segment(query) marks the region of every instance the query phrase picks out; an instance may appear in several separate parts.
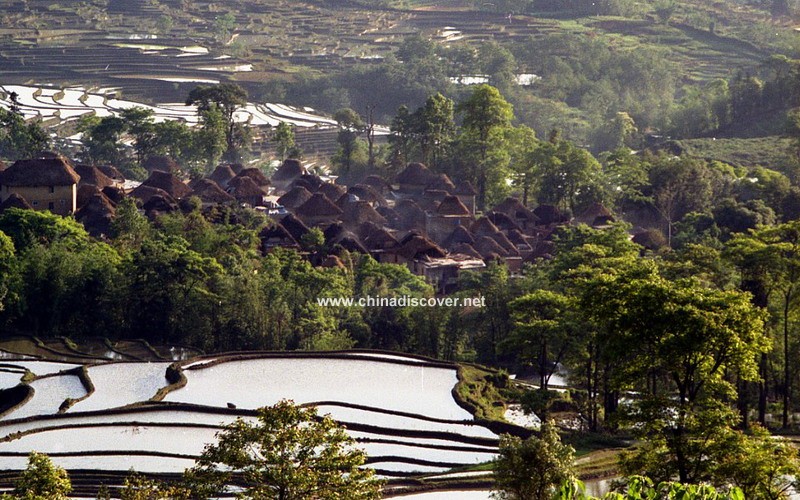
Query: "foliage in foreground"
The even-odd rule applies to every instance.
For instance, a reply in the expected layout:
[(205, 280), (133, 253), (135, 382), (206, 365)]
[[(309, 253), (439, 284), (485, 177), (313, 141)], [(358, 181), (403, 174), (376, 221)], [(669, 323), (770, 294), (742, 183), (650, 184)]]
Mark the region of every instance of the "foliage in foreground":
[(29, 455), (27, 467), (15, 484), (12, 494), (3, 494), (0, 499), (5, 500), (66, 500), (72, 489), (72, 485), (67, 473), (63, 468), (55, 466), (45, 454), (33, 452)]
[(365, 463), (366, 455), (362, 450), (353, 448), (354, 441), (330, 416), (318, 417), (316, 409), (304, 409), (284, 400), (271, 407), (260, 409), (257, 424), (238, 419), (218, 435), (218, 442), (207, 446), (195, 467), (187, 471), (186, 480), (193, 493), (192, 498), (206, 498), (216, 496), (228, 485), (233, 473), (240, 474), (246, 485), (244, 495), (248, 498), (270, 498), (288, 500), (311, 498), (362, 499), (376, 499), (380, 497), (380, 482), (373, 478), (373, 470), (358, 468)]

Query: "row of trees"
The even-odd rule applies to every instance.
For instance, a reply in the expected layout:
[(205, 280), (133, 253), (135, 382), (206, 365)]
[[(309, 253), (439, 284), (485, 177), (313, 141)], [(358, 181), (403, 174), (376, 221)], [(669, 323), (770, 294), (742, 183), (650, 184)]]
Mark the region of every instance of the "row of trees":
[[(10, 209), (0, 214), (0, 310), (2, 331), (30, 333), (37, 335), (102, 336), (143, 338), (158, 344), (191, 344), (206, 350), (278, 349), (337, 349), (358, 346), (410, 351), (443, 356), (446, 345), (442, 329), (447, 311), (384, 308), (339, 310), (318, 305), (317, 298), (377, 295), (426, 297), (434, 293), (430, 286), (403, 266), (379, 264), (367, 256), (339, 252), (347, 269), (315, 267), (296, 251), (275, 251), (262, 258), (257, 233), (266, 221), (250, 210), (201, 214), (195, 207), (188, 212), (162, 216), (155, 226), (138, 213), (132, 201), (124, 201), (117, 209), (113, 238), (108, 242), (93, 241), (76, 221), (40, 212)], [(308, 249), (326, 255), (323, 241), (308, 241)], [(457, 354), (455, 345), (450, 347), (450, 358)]]

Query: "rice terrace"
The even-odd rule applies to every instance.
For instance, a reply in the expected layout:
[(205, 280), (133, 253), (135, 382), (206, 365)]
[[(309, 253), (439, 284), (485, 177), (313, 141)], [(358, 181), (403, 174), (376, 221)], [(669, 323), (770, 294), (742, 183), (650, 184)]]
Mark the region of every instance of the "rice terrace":
[(0, 418), (0, 469), (6, 469), (0, 480), (7, 481), (15, 476), (11, 471), (24, 468), (30, 449), (42, 452), (70, 472), (76, 495), (95, 495), (98, 483), (118, 487), (131, 470), (166, 479), (180, 477), (224, 425), (239, 417), (252, 420), (255, 409), (287, 398), (303, 405), (312, 405), (342, 424), (369, 456), (368, 465), (389, 480), (386, 495), (445, 488), (452, 490), (488, 487), (486, 472), (454, 473), (492, 460), (497, 455), (498, 432), (514, 426), (473, 418), (472, 403), (461, 399), (456, 387), (460, 382), (460, 366), (416, 356), (367, 351), (316, 353), (241, 353), (200, 356), (190, 350), (157, 349), (144, 342), (114, 343), (100, 341), (80, 346), (70, 343), (40, 343), (33, 339), (22, 338), (2, 342), (4, 357), (1, 362), (3, 414)]

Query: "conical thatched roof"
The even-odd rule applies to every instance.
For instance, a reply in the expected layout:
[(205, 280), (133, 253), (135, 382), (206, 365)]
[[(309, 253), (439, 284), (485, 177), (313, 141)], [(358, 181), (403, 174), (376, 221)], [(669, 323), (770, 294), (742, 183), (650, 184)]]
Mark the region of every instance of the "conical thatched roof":
[(412, 200), (404, 200), (396, 205), (394, 209), (398, 216), (399, 217), (398, 224), (400, 228), (410, 229), (415, 228), (425, 228), (426, 216), (424, 211)]
[(64, 157), (47, 158), (19, 160), (0, 173), (0, 185), (16, 187), (25, 186), (69, 186), (80, 182), (80, 177)]
[(373, 188), (377, 191), (382, 193), (388, 191), (391, 187), (387, 181), (382, 177), (378, 175), (372, 174), (364, 178), (360, 184), (368, 185)]
[(162, 189), (175, 199), (179, 199), (191, 194), (191, 189), (175, 175), (169, 172), (157, 171), (153, 171), (149, 177), (141, 185)]
[(426, 187), (426, 190), (435, 190), (444, 191), (450, 194), (455, 192), (456, 187), (451, 180), (446, 174), (442, 173), (437, 175), (434, 174), (433, 178)]
[(332, 202), (323, 194), (319, 193), (315, 193), (311, 198), (296, 209), (296, 213), (302, 217), (336, 216), (340, 216), (343, 211)]
[(91, 184), (85, 184), (78, 187), (76, 195), (76, 208), (79, 209), (85, 205), (95, 194), (100, 192), (98, 188)]
[(277, 224), (263, 228), (259, 234), (259, 238), (265, 248), (276, 246), (291, 247), (299, 248), (299, 242), (292, 237), (285, 227), (280, 224)]
[(380, 226), (387, 224), (386, 219), (379, 214), (368, 202), (361, 200), (353, 203), (349, 203), (345, 205), (341, 219), (345, 222), (352, 225), (358, 225), (366, 222), (370, 222)]
[(298, 159), (286, 159), (271, 177), (272, 181), (289, 182), (294, 179), (297, 178), (306, 173)]
[(97, 190), (92, 197), (76, 212), (75, 216), (77, 220), (83, 224), (88, 233), (96, 237), (105, 234), (111, 234), (111, 225), (115, 217), (115, 208), (107, 197)]
[(119, 204), (126, 196), (124, 190), (121, 188), (113, 186), (107, 186), (100, 191), (115, 205)]
[(427, 186), (431, 182), (435, 181), (435, 176), (423, 163), (410, 163), (404, 170), (397, 175), (395, 182), (399, 184), (406, 184)]
[(388, 225), (395, 227), (399, 221), (400, 217), (394, 209), (388, 207), (380, 206), (375, 209), (387, 222)]
[(516, 198), (512, 197), (508, 197), (502, 202), (495, 206), (492, 211), (496, 212), (503, 213), (517, 220), (525, 220), (530, 222), (534, 222), (538, 221), (538, 217), (532, 211), (527, 208)]
[(265, 187), (270, 185), (269, 179), (257, 168), (243, 168), (237, 175), (237, 177), (248, 177), (252, 179), (259, 187)]
[(477, 195), (477, 192), (473, 185), (467, 180), (464, 180), (457, 182), (455, 191), (452, 193), (456, 195), (473, 196)]
[(143, 202), (141, 203), (146, 203), (154, 196), (160, 196), (168, 200), (174, 204), (175, 202), (169, 194), (162, 189), (142, 184), (131, 191), (130, 196), (137, 198)]
[(193, 196), (197, 196), (205, 203), (217, 203), (221, 204), (234, 202), (235, 198), (226, 192), (214, 181), (210, 179), (200, 179), (196, 184), (192, 193)]
[(178, 171), (179, 167), (175, 160), (167, 156), (161, 155), (155, 155), (147, 158), (141, 167), (145, 168), (149, 172), (161, 171), (162, 172), (173, 173)]
[(469, 216), (470, 212), (468, 208), (455, 196), (446, 196), (442, 201), (437, 208), (437, 213), (440, 215)]
[(220, 164), (215, 169), (207, 178), (217, 183), (220, 187), (225, 188), (228, 182), (236, 176), (236, 173), (231, 169), (230, 165), (226, 164)]
[(450, 248), (461, 243), (465, 243), (470, 245), (474, 244), (475, 240), (472, 234), (463, 226), (457, 226), (452, 232), (443, 242), (443, 246)]
[(483, 256), (474, 249), (471, 244), (465, 243), (460, 243), (448, 248), (451, 254), (455, 254), (462, 255), (477, 259), (483, 259)]
[(320, 192), (326, 196), (331, 200), (338, 200), (346, 192), (346, 188), (340, 185), (335, 184), (326, 182), (320, 185), (316, 192)]
[(292, 237), (297, 242), (301, 241), (302, 236), (309, 232), (310, 229), (298, 218), (291, 214), (288, 214), (280, 220), (279, 224), (286, 229), (286, 230)]
[(502, 231), (519, 230), (521, 229), (517, 223), (512, 220), (510, 216), (502, 212), (491, 211), (491, 212), (486, 213), (486, 217), (497, 227)]
[(497, 232), (490, 236), (493, 239), (506, 251), (508, 256), (520, 256), (519, 252), (514, 244), (501, 232)]
[(376, 190), (370, 186), (362, 184), (358, 184), (348, 188), (347, 193), (355, 195), (360, 199), (372, 203), (385, 204), (385, 198)]
[(114, 183), (113, 179), (106, 175), (98, 168), (92, 165), (79, 164), (74, 166), (74, 170), (80, 176), (80, 185), (89, 184), (93, 185), (102, 190), (105, 187), (113, 185)]
[(299, 177), (298, 181), (303, 181), (311, 187), (310, 191), (316, 192), (323, 183), (322, 179), (318, 175), (310, 173), (306, 173)]
[(397, 247), (399, 243), (395, 237), (384, 228), (373, 226), (372, 230), (367, 233), (362, 239), (363, 244), (367, 249), (372, 251), (377, 250), (383, 250)]
[(312, 193), (302, 187), (294, 187), (278, 199), (277, 202), (288, 209), (292, 210), (302, 205), (312, 197)]
[(108, 177), (120, 183), (125, 181), (124, 175), (115, 167), (111, 165), (102, 165), (96, 166), (100, 171)]
[(176, 211), (178, 208), (177, 204), (171, 198), (157, 194), (150, 197), (147, 202), (144, 203), (142, 207), (148, 214), (160, 213), (164, 213)]
[(358, 237), (352, 232), (348, 230), (340, 223), (334, 223), (327, 227), (324, 232), (325, 240), (328, 245), (332, 247), (337, 245), (342, 248), (352, 252), (369, 253), (363, 245)]
[(598, 202), (595, 202), (588, 207), (575, 218), (576, 222), (583, 223), (590, 225), (594, 225), (596, 221), (602, 221), (606, 222), (613, 221), (613, 215), (605, 206)]
[(479, 236), (488, 236), (498, 232), (499, 230), (488, 218), (484, 216), (475, 221), (470, 228), (470, 232), (474, 235)]
[(527, 245), (531, 246), (531, 243), (528, 236), (527, 238), (521, 231), (515, 229), (508, 232), (507, 235), (508, 239), (516, 246)]
[(1, 212), (9, 208), (13, 208), (26, 209), (32, 210), (33, 208), (23, 197), (16, 193), (13, 193), (0, 204), (0, 212)]
[(493, 239), (487, 236), (481, 236), (476, 239), (475, 243), (473, 246), (480, 254), (482, 256), (486, 259), (493, 254), (503, 257), (507, 256), (508, 252), (498, 243)]
[(265, 196), (267, 193), (253, 181), (253, 179), (247, 176), (238, 176), (229, 181), (226, 191), (238, 200)]
[(416, 233), (412, 232), (400, 241), (400, 247), (397, 251), (398, 254), (409, 260), (416, 259), (420, 259), (425, 257), (436, 258), (442, 258), (446, 256), (446, 252), (432, 241)]

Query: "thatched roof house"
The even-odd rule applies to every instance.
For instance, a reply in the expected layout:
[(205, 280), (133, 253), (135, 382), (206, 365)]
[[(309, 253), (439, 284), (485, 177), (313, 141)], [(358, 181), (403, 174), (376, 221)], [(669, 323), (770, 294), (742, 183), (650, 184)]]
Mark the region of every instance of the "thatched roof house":
[(276, 200), (279, 204), (290, 210), (296, 209), (310, 199), (314, 195), (304, 187), (296, 186)]
[(300, 242), (303, 236), (310, 231), (309, 227), (304, 224), (300, 219), (291, 214), (289, 214), (282, 218), (279, 223), (292, 237), (295, 241)]
[(486, 216), (481, 217), (472, 224), (470, 228), (471, 233), (476, 236), (489, 236), (498, 232), (499, 230)]
[(403, 193), (412, 193), (421, 194), (427, 187), (430, 183), (436, 180), (436, 176), (422, 163), (409, 163), (405, 169), (396, 176), (395, 183), (399, 185), (399, 190)]
[(338, 207), (322, 193), (314, 193), (312, 197), (295, 210), (295, 214), (305, 222), (310, 225), (319, 225), (333, 222), (339, 218), (342, 214), (342, 210)]
[(449, 195), (444, 198), (437, 208), (437, 214), (444, 216), (471, 216), (469, 209), (455, 196)]
[(277, 247), (292, 248), (299, 249), (300, 247), (299, 242), (293, 238), (286, 228), (279, 223), (274, 225), (263, 228), (259, 234), (259, 238), (261, 242), (261, 247), (263, 252), (266, 253), (272, 249)]
[(80, 176), (76, 173), (69, 161), (60, 155), (55, 157), (19, 160), (0, 173), (0, 202), (5, 201), (10, 195), (15, 193), (23, 198), (36, 210), (48, 210), (55, 214), (66, 215), (73, 213), (77, 207), (77, 184), (80, 180)]
[(257, 168), (243, 168), (237, 175), (237, 177), (248, 177), (252, 179), (258, 187), (266, 188), (271, 184), (269, 179)]
[(147, 158), (141, 167), (145, 168), (148, 172), (152, 173), (156, 171), (171, 173), (175, 173), (180, 170), (179, 166), (175, 160), (167, 156), (161, 155), (155, 155)]
[(174, 204), (175, 201), (167, 192), (162, 189), (142, 184), (131, 191), (129, 195), (140, 200), (142, 204), (146, 203), (154, 196), (159, 196), (169, 201)]
[(316, 191), (325, 195), (331, 200), (337, 200), (347, 192), (346, 188), (340, 185), (327, 182), (325, 182), (320, 185)]
[(387, 225), (386, 219), (382, 216), (366, 201), (360, 200), (355, 202), (345, 204), (341, 218), (343, 222), (351, 226), (357, 226), (366, 222), (370, 222), (379, 226)]
[(437, 191), (443, 191), (449, 194), (454, 194), (456, 187), (451, 180), (446, 174), (442, 173), (437, 175), (433, 174), (433, 178), (426, 187), (426, 191), (434, 190)]
[(79, 186), (87, 184), (93, 185), (101, 190), (106, 187), (114, 185), (115, 181), (104, 173), (98, 168), (92, 165), (79, 164), (74, 166), (75, 172), (79, 175), (80, 179)]
[(468, 229), (463, 226), (456, 226), (450, 235), (445, 238), (443, 242), (443, 247), (450, 249), (460, 244), (466, 244), (471, 245), (475, 243), (475, 239)]
[(33, 208), (23, 197), (16, 193), (13, 193), (0, 203), (0, 212), (5, 210), (11, 208), (27, 209), (32, 210)]
[(236, 174), (231, 167), (227, 164), (220, 164), (215, 169), (207, 178), (217, 183), (223, 189), (227, 187), (228, 182), (236, 176)]
[(116, 216), (115, 208), (108, 198), (99, 191), (96, 191), (92, 196), (75, 214), (75, 218), (82, 223), (88, 233), (95, 237), (99, 237), (103, 235), (110, 235), (113, 222)]
[(277, 189), (284, 190), (288, 187), (291, 182), (306, 173), (298, 159), (286, 159), (280, 167), (275, 172), (270, 179), (272, 183)]
[(68, 186), (76, 185), (80, 181), (80, 177), (64, 157), (46, 158), (19, 160), (0, 173), (0, 186), (17, 187), (35, 187)]
[(183, 182), (175, 175), (173, 173), (161, 171), (153, 171), (147, 179), (141, 185), (162, 189), (173, 198), (177, 200), (190, 195), (192, 191), (190, 187)]
[(228, 185), (225, 191), (234, 197), (238, 201), (242, 203), (246, 203), (252, 206), (262, 206), (264, 197), (268, 194), (260, 187), (248, 176), (238, 176), (229, 181)]
[(207, 178), (205, 179), (200, 179), (195, 185), (191, 196), (197, 196), (205, 204), (221, 204), (232, 203), (236, 201), (234, 197), (226, 192), (213, 180)]

